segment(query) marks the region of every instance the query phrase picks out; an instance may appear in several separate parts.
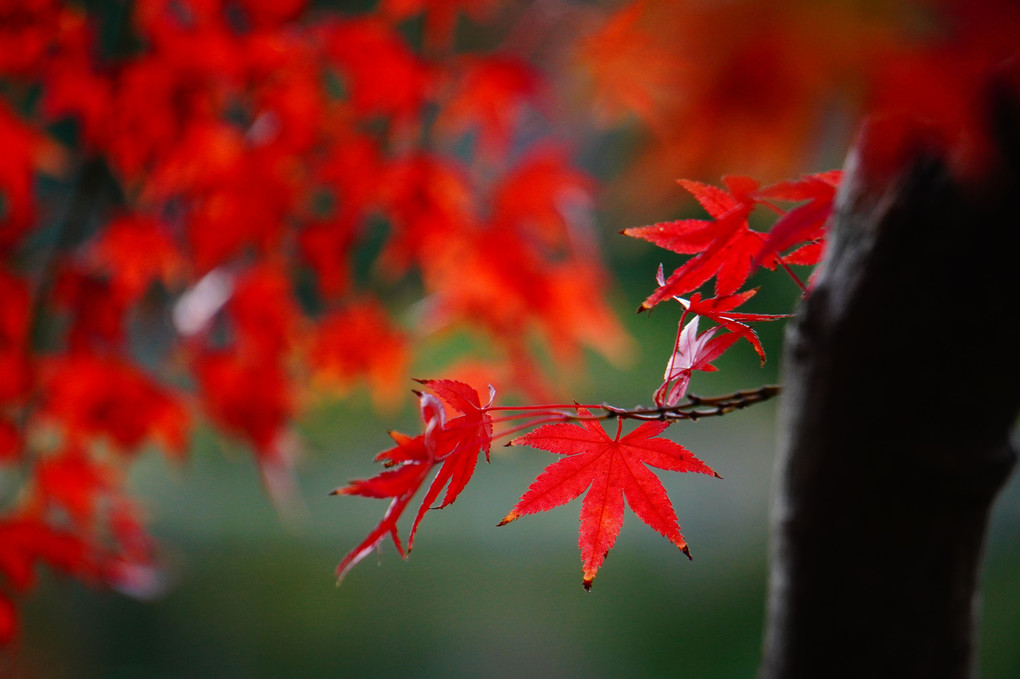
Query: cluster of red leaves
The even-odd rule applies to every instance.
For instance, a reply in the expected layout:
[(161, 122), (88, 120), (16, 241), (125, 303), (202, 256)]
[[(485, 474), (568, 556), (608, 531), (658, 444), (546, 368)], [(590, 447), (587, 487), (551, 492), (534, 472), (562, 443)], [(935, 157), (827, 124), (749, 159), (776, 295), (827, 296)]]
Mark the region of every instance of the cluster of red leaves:
[[(716, 163), (738, 155), (742, 164), (772, 174), (804, 146), (799, 141), (812, 127), (811, 112), (849, 90), (835, 84), (850, 78), (854, 99), (867, 92), (870, 113), (897, 121), (881, 125), (877, 154), (895, 156), (922, 134), (956, 162), (955, 169), (966, 175), (980, 172), (985, 154), (986, 99), (990, 84), (1020, 97), (1020, 77), (1011, 82), (999, 62), (1016, 53), (1020, 31), (1017, 8), (998, 0), (975, 2), (890, 3), (881, 13), (872, 5), (839, 2), (816, 6), (800, 1), (711, 3), (640, 0), (621, 6), (609, 20), (578, 43), (576, 60), (595, 94), (597, 118), (612, 119), (635, 114), (665, 142), (656, 146), (669, 160), (670, 169), (695, 167), (710, 153)], [(818, 264), (842, 173), (834, 170), (768, 185), (746, 176), (726, 176), (722, 188), (687, 179), (679, 181), (711, 218), (683, 219), (627, 229), (622, 232), (688, 258), (667, 277), (660, 266), (657, 289), (640, 305), (644, 311), (672, 298), (682, 307), (676, 338), (661, 384), (652, 396), (657, 408), (627, 411), (609, 406), (576, 407), (576, 414), (561, 405), (530, 406), (498, 422), (523, 417), (531, 420), (494, 436), (543, 425), (510, 441), (565, 456), (541, 473), (500, 526), (526, 514), (550, 510), (587, 492), (581, 508), (580, 547), (587, 590), (622, 526), (624, 499), (643, 520), (690, 556), (670, 503), (659, 480), (645, 465), (676, 471), (715, 473), (676, 443), (657, 437), (673, 419), (687, 419), (685, 399), (693, 371), (714, 371), (713, 362), (740, 339), (747, 339), (764, 363), (766, 353), (750, 323), (783, 317), (738, 310), (758, 292), (746, 284), (757, 268), (784, 269), (806, 294), (810, 291), (791, 268)], [(436, 421), (426, 416), (426, 434), (414, 439), (399, 437), (397, 451), (406, 443), (416, 452), (403, 467), (341, 489), (342, 493), (396, 497), (381, 525), (340, 564), (342, 574), (390, 531), (396, 539), (396, 520), (434, 462), (420, 448)], [(921, 16), (931, 29), (901, 40), (896, 31)], [(752, 229), (752, 212), (771, 212), (776, 218), (767, 233)], [(622, 436), (622, 419), (660, 418)], [(619, 418), (613, 439), (592, 419)], [(488, 451), (490, 439), (469, 441), (473, 465), (479, 443)], [(437, 495), (430, 491), (414, 525)], [(698, 334), (703, 318), (716, 324)], [(515, 409), (489, 407), (478, 412)], [(701, 290), (713, 284), (711, 296)]]
[[(364, 385), (379, 408), (394, 404), (420, 339), (449, 328), (480, 334), (496, 367), (516, 376), (519, 391), (546, 394), (551, 382), (538, 367), (536, 345), (568, 364), (587, 346), (612, 357), (621, 355), (626, 339), (600, 292), (605, 283), (593, 234), (586, 229), (595, 183), (572, 165), (569, 137), (549, 142), (546, 73), (525, 52), (463, 49), (455, 38), (459, 22), (483, 22), (523, 10), (502, 0), (385, 0), (361, 16), (340, 15), (300, 0), (156, 0), (142, 3), (0, 2), (0, 359), (0, 473), (13, 479), (0, 498), (0, 644), (13, 638), (17, 622), (13, 593), (30, 589), (36, 565), (133, 590), (155, 556), (125, 485), (128, 468), (142, 450), (156, 443), (177, 460), (187, 452), (194, 411), (253, 450), (269, 493), (282, 502), (293, 491), (294, 424), (308, 389), (343, 393)], [(450, 502), (471, 476), (463, 420), (472, 397), (444, 381), (422, 403), (437, 429), (419, 444), (398, 445), (391, 463), (439, 466)], [(399, 320), (383, 295), (420, 289), (415, 324)], [(446, 421), (436, 397), (463, 414)]]
[[(671, 471), (718, 475), (681, 445), (659, 436), (671, 422), (647, 422), (621, 438), (622, 418), (612, 440), (586, 407), (576, 406), (576, 417), (547, 405), (536, 414), (533, 408), (493, 407), (494, 390), (484, 406), (476, 389), (456, 380), (422, 380), (430, 393), (418, 393), (424, 432), (414, 437), (391, 431), (395, 446), (376, 455), (386, 469), (370, 479), (354, 481), (332, 493), (392, 500), (378, 526), (343, 558), (336, 570), (339, 579), (389, 536), (402, 557), (410, 552), (420, 522), (428, 510), (445, 508), (457, 498), (472, 478), (480, 452), (489, 458), (495, 423), (520, 416), (494, 420), (492, 411), (523, 410), (529, 419), (564, 421), (543, 426), (510, 441), (507, 445), (526, 445), (565, 456), (544, 471), (499, 525), (504, 525), (524, 515), (548, 510), (571, 501), (587, 490), (581, 512), (580, 545), (584, 570), (583, 586), (589, 589), (606, 554), (611, 549), (623, 523), (624, 498), (638, 516), (690, 557), (690, 552), (680, 530), (673, 507), (660, 481), (644, 464)], [(439, 467), (428, 486), (412, 524), (405, 549), (398, 535), (398, 521), (435, 467)], [(572, 417), (581, 420), (576, 424), (564, 423)], [(495, 435), (505, 436), (519, 427)], [(434, 505), (445, 488), (442, 502)]]
[[(589, 588), (622, 527), (625, 501), (642, 520), (691, 557), (671, 503), (659, 479), (646, 465), (669, 471), (717, 474), (682, 446), (661, 436), (686, 394), (693, 370), (714, 371), (713, 361), (740, 339), (748, 339), (764, 362), (764, 350), (750, 322), (775, 320), (784, 316), (735, 311), (757, 292), (741, 289), (757, 266), (790, 268), (791, 264), (813, 265), (819, 260), (840, 172), (828, 172), (766, 187), (747, 177), (726, 177), (724, 189), (692, 181), (681, 181), (713, 218), (708, 220), (688, 219), (629, 229), (622, 232), (691, 257), (667, 279), (658, 271), (659, 288), (641, 307), (646, 309), (673, 297), (682, 308), (676, 341), (662, 383), (653, 396), (661, 422), (646, 422), (623, 436), (623, 417), (646, 414), (594, 406), (619, 419), (616, 435), (611, 440), (588, 407), (552, 405), (519, 408), (482, 405), (476, 391), (464, 383), (448, 380), (424, 382), (436, 395), (419, 395), (425, 432), (414, 438), (393, 433), (397, 445), (376, 457), (388, 468), (371, 479), (353, 482), (334, 493), (393, 499), (380, 524), (342, 560), (336, 572), (340, 578), (390, 534), (401, 556), (407, 556), (397, 534), (397, 521), (435, 465), (442, 464), (425, 495), (411, 529), (407, 552), (425, 511), (450, 505), (471, 479), (480, 450), (488, 457), (495, 424), (524, 417), (531, 420), (495, 434), (498, 438), (546, 422), (551, 422), (511, 440), (508, 445), (526, 445), (565, 457), (546, 468), (499, 525), (504, 525), (524, 515), (550, 510), (587, 493), (582, 503), (579, 541), (585, 590)], [(748, 221), (754, 208), (763, 205), (779, 215), (768, 234), (751, 230)], [(696, 290), (715, 277), (715, 296), (706, 299)], [(521, 414), (493, 420), (491, 411), (519, 410)], [(698, 335), (700, 318), (712, 320), (716, 325)], [(447, 421), (443, 403), (462, 415)], [(445, 485), (450, 484), (442, 504), (432, 506)], [(777, 206), (774, 201), (796, 204), (787, 210)], [(689, 299), (678, 296), (693, 292)]]
[[(803, 288), (790, 265), (816, 265), (823, 251), (826, 228), (842, 173), (831, 171), (765, 187), (748, 177), (724, 177), (725, 189), (687, 180), (678, 182), (695, 197), (712, 219), (685, 219), (626, 229), (621, 233), (648, 241), (678, 254), (692, 255), (667, 278), (660, 267), (657, 277), (659, 286), (642, 304), (639, 310), (647, 310), (672, 297), (682, 308), (674, 349), (665, 369), (664, 381), (652, 398), (658, 406), (675, 406), (685, 395), (693, 370), (714, 371), (713, 361), (741, 338), (748, 339), (764, 364), (765, 353), (756, 333), (747, 323), (783, 318), (779, 315), (734, 311), (755, 295), (758, 289), (741, 290), (757, 267), (782, 268)], [(752, 212), (760, 205), (779, 215), (767, 234), (751, 229), (749, 222)], [(714, 297), (704, 298), (697, 290), (715, 278)], [(712, 320), (718, 325), (698, 335), (700, 317)], [(788, 210), (776, 205), (775, 201), (797, 204)]]

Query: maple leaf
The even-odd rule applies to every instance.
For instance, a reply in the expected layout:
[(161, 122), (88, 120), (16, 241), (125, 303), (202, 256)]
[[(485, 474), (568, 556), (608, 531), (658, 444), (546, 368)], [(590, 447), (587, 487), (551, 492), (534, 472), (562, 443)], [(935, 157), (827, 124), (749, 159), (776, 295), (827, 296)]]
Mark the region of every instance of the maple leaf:
[(377, 498), (393, 498), (380, 523), (354, 548), (342, 559), (336, 569), (338, 581), (342, 580), (348, 571), (375, 549), (387, 535), (391, 536), (400, 555), (406, 558), (406, 553), (400, 541), (397, 531), (397, 522), (408, 504), (424, 482), (432, 466), (424, 441), (424, 434), (412, 438), (397, 432), (390, 432), (397, 445), (376, 457), (398, 467), (389, 469), (370, 479), (353, 481), (346, 486), (332, 491), (336, 495), (355, 495)]
[(294, 331), (300, 317), (300, 312), (291, 290), (292, 284), (286, 273), (278, 267), (266, 263), (251, 267), (237, 277), (232, 296), (226, 307), (232, 320), (237, 337), (235, 350), (242, 355), (250, 355), (258, 360), (274, 361), (285, 355), (294, 340)]
[(237, 352), (208, 350), (192, 359), (192, 366), (205, 413), (221, 428), (252, 445), (261, 454), (268, 454), (284, 430), (294, 410), (293, 397), (284, 369), (279, 363), (260, 356), (243, 355)]
[(676, 86), (677, 74), (686, 70), (682, 59), (678, 58), (675, 47), (661, 32), (662, 25), (657, 26), (648, 10), (653, 3), (640, 1), (624, 4), (609, 16), (597, 30), (579, 41), (575, 49), (575, 60), (584, 80), (589, 82), (596, 120), (605, 127), (633, 113), (657, 130), (662, 131), (667, 123), (665, 113), (676, 106), (680, 89)]
[(654, 394), (654, 402), (661, 407), (669, 407), (677, 404), (685, 394), (690, 380), (692, 371), (697, 370), (711, 372), (717, 369), (710, 363), (741, 338), (741, 334), (729, 333), (716, 337), (716, 333), (725, 326), (716, 326), (698, 335), (699, 316), (695, 315), (684, 327), (682, 318), (679, 324), (673, 352), (667, 364), (663, 383)]
[(76, 264), (69, 263), (59, 270), (55, 278), (54, 295), (54, 306), (67, 311), (70, 318), (70, 327), (68, 333), (68, 346), (73, 351), (108, 348), (120, 348), (124, 342), (128, 300), (121, 298), (107, 277), (98, 275)]
[[(647, 465), (670, 471), (693, 472), (719, 476), (683, 446), (658, 436), (669, 426), (669, 422), (646, 422), (621, 438), (622, 418), (614, 438), (610, 439), (601, 424), (593, 420), (584, 420), (575, 424), (549, 424), (514, 439), (507, 445), (527, 445), (567, 457), (547, 467), (531, 485), (512, 510), (498, 525), (504, 525), (524, 515), (545, 511), (569, 502), (588, 490), (581, 507), (579, 545), (582, 558), (584, 588), (589, 589), (622, 526), (625, 501), (642, 520), (674, 544), (690, 558), (689, 550), (664, 487)], [(588, 410), (578, 406), (577, 411), (582, 418), (592, 417)]]
[(379, 408), (395, 403), (398, 385), (404, 379), (410, 356), (409, 337), (392, 323), (379, 301), (373, 298), (367, 298), (353, 303), (322, 318), (318, 323), (308, 355), (308, 363), (314, 370), (316, 379), (344, 394), (356, 380), (362, 379), (371, 387), (373, 400)]
[(147, 440), (161, 443), (168, 454), (180, 457), (185, 453), (189, 418), (183, 403), (174, 391), (154, 380), (138, 367), (119, 357), (106, 357), (80, 353), (51, 359), (44, 366), (42, 384), (46, 398), (43, 411), (48, 418), (60, 423), (69, 440), (104, 436), (119, 450), (127, 454), (136, 452)]
[[(679, 180), (680, 184), (692, 194), (713, 219), (709, 220), (680, 220), (627, 229), (622, 232), (626, 235), (643, 239), (680, 254), (695, 255), (673, 272), (659, 288), (642, 303), (642, 309), (649, 309), (667, 298), (693, 291), (712, 278), (716, 278), (715, 293), (719, 296), (731, 295), (737, 292), (754, 269), (755, 257), (762, 248), (763, 234), (751, 230), (748, 225), (748, 217), (758, 201), (755, 195), (759, 182), (747, 177), (724, 177), (727, 190), (692, 181)], [(759, 262), (772, 269), (777, 260), (773, 256)]]
[(177, 277), (183, 267), (183, 262), (174, 244), (156, 220), (138, 215), (123, 215), (111, 220), (92, 243), (88, 253), (89, 262), (97, 269), (110, 275), (113, 297), (134, 303), (141, 299), (151, 283), (159, 279), (166, 283)]
[(87, 577), (95, 573), (95, 563), (88, 545), (82, 537), (72, 532), (52, 526), (38, 516), (28, 515), (12, 515), (0, 519), (0, 575), (16, 590), (24, 591), (32, 587), (36, 580), (35, 567), (40, 562), (63, 572)]
[(112, 490), (114, 482), (114, 470), (93, 459), (80, 448), (72, 446), (56, 455), (50, 456), (36, 463), (35, 472), (37, 493), (45, 503), (63, 508), (75, 526), (86, 530), (94, 524), (98, 505), (102, 496)]
[[(486, 412), (495, 394), (491, 387), (489, 403), (482, 407), (477, 391), (466, 384), (452, 380), (420, 380), (445, 403), (462, 414), (449, 420), (441, 407), (437, 414), (430, 418), (424, 435), (426, 448), (437, 462), (442, 461), (440, 468), (425, 495), (408, 537), (408, 550), (412, 547), (415, 533), (427, 509), (440, 509), (452, 503), (466, 486), (474, 472), (479, 451), (483, 452), (488, 462), (493, 431), (491, 416)], [(446, 492), (440, 505), (431, 507), (445, 486)]]
[(380, 257), (380, 264), (393, 274), (403, 274), (411, 264), (418, 262), (425, 264), (447, 249), (449, 240), (472, 231), (476, 221), (472, 190), (465, 172), (452, 161), (433, 154), (419, 153), (390, 162), (385, 175), (380, 197), (384, 214), (390, 219), (394, 232)]
[(359, 114), (368, 117), (379, 115), (392, 117), (403, 122), (414, 120), (424, 102), (432, 85), (432, 74), (428, 65), (406, 45), (397, 32), (381, 20), (371, 17), (334, 22), (324, 32), (326, 53), (344, 77), (352, 105)]
[(466, 60), (453, 94), (444, 105), (437, 124), (455, 133), (477, 128), (481, 151), (492, 157), (501, 157), (508, 153), (515, 125), (522, 115), (525, 105), (537, 95), (540, 81), (538, 73), (522, 59), (491, 56)]
[[(777, 254), (797, 244), (806, 243), (796, 253), (796, 264), (815, 264), (818, 260), (812, 261), (806, 254), (810, 252), (816, 257), (821, 255), (821, 247), (814, 247), (824, 236), (828, 219), (832, 211), (836, 192), (842, 177), (842, 171), (830, 171), (803, 177), (798, 181), (783, 182), (767, 187), (758, 192), (759, 200), (775, 200), (805, 203), (786, 212), (773, 225), (755, 258), (756, 262)], [(810, 251), (801, 251), (810, 246)]]
[[(464, 382), (448, 380), (417, 380), (434, 393), (418, 393), (420, 409), (425, 426), (424, 433), (414, 437), (392, 432), (391, 436), (398, 445), (379, 454), (375, 460), (385, 463), (387, 469), (371, 479), (353, 481), (346, 486), (334, 490), (332, 494), (385, 498), (393, 498), (381, 521), (364, 540), (347, 554), (336, 568), (336, 575), (340, 581), (349, 570), (371, 552), (388, 534), (403, 557), (411, 550), (416, 531), (425, 513), (430, 509), (438, 509), (452, 504), (470, 480), (475, 468), (479, 451), (484, 453), (488, 461), (493, 430), (491, 416), (487, 413), (495, 392), (490, 386), (490, 400), (484, 407), (476, 390)], [(425, 494), (409, 533), (406, 552), (401, 544), (397, 530), (397, 522), (413, 497), (424, 484), (429, 472), (436, 464), (440, 467)], [(431, 506), (445, 487), (447, 491), (440, 506)], [(461, 414), (448, 418), (447, 407)]]
[[(731, 332), (747, 339), (752, 345), (759, 357), (763, 366), (766, 360), (764, 349), (757, 334), (747, 323), (754, 321), (768, 321), (788, 318), (790, 314), (762, 314), (731, 311), (735, 308), (743, 304), (757, 293), (757, 288), (729, 295), (703, 299), (700, 293), (695, 293), (688, 299), (677, 296), (673, 297), (684, 309), (680, 325), (688, 314), (693, 314), (711, 319)], [(661, 263), (655, 277), (660, 287), (666, 285)]]
[(540, 146), (528, 152), (512, 171), (500, 181), (493, 193), (493, 221), (502, 224), (513, 224), (526, 231), (528, 236), (552, 248), (577, 240), (583, 241), (588, 234), (578, 228), (577, 217), (585, 207), (591, 205), (595, 184), (591, 177), (570, 166), (570, 160), (562, 150), (547, 146)]

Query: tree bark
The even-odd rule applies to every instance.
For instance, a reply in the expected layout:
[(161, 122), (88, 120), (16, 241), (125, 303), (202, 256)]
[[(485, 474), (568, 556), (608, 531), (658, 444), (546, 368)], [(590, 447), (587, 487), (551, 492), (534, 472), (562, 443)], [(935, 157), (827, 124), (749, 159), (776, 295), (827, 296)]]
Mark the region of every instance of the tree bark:
[(789, 326), (786, 339), (780, 448), (772, 513), (772, 555), (761, 679), (837, 677), (972, 677), (978, 580), (989, 511), (1015, 462), (1009, 436), (1020, 405), (1020, 347), (1012, 327), (1020, 268), (1020, 117), (1015, 101), (1002, 95), (995, 104), (995, 153), (980, 182), (964, 179), (930, 146), (920, 142), (889, 156), (884, 132), (865, 129), (849, 158), (825, 258), (813, 291)]

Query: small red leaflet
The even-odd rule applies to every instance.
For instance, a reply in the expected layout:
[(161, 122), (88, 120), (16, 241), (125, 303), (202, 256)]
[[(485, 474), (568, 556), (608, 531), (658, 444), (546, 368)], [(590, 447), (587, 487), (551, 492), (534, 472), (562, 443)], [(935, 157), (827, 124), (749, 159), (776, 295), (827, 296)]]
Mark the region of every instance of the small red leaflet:
[(715, 337), (716, 333), (725, 326), (715, 326), (698, 335), (699, 316), (695, 314), (689, 323), (685, 326), (680, 322), (673, 352), (667, 364), (663, 383), (654, 394), (654, 402), (661, 407), (675, 406), (685, 396), (691, 377), (692, 370), (711, 372), (717, 369), (710, 363), (741, 338), (740, 334), (728, 333)]

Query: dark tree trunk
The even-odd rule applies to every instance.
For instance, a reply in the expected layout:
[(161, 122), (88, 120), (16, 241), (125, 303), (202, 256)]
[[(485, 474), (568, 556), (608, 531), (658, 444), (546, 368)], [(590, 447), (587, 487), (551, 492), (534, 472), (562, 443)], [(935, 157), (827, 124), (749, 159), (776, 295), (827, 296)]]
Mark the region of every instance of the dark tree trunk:
[(772, 557), (762, 679), (968, 677), (973, 675), (974, 625), (980, 567), (990, 508), (1015, 463), (1009, 437), (1020, 403), (1020, 342), (1014, 327), (1020, 274), (1020, 121), (1014, 101), (1001, 96), (996, 104), (995, 158), (981, 181), (962, 180), (930, 146), (920, 143), (889, 154), (885, 132), (864, 131), (848, 163), (825, 262), (814, 290), (787, 331), (780, 448), (772, 520)]

